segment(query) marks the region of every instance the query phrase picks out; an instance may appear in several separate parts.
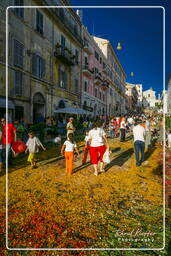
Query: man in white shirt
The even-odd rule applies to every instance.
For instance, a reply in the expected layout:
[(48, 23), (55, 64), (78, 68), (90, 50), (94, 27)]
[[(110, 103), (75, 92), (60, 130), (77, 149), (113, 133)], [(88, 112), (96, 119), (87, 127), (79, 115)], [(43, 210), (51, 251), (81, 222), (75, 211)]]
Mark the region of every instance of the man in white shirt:
[[(146, 132), (144, 127), (141, 124), (142, 121), (140, 120), (136, 120), (135, 126), (134, 126), (133, 130), (134, 144), (136, 159), (136, 166), (140, 166), (141, 164), (144, 160), (145, 143), (145, 132)], [(141, 160), (140, 157), (140, 152), (141, 154)]]

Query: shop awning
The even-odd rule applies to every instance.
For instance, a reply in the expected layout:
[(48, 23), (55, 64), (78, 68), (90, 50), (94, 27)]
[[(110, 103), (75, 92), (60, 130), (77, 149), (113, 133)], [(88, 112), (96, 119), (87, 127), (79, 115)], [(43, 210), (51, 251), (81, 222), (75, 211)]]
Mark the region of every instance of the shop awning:
[[(6, 98), (0, 98), (0, 108), (6, 108)], [(15, 109), (14, 103), (10, 100), (8, 100), (8, 109)]]
[(54, 113), (65, 113), (68, 114), (66, 113), (71, 114), (89, 114), (88, 111), (82, 110), (84, 109), (76, 108), (61, 108), (57, 110), (54, 110)]

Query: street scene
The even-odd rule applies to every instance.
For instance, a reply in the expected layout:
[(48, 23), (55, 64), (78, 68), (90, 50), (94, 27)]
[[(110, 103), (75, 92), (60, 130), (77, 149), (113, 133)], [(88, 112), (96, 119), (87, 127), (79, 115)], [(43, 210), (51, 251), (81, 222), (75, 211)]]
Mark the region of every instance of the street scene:
[[(171, 214), (170, 210), (171, 204), (171, 76), (169, 71), (166, 75), (166, 86), (163, 80), (163, 9), (159, 7), (154, 9), (144, 8), (86, 8), (76, 7), (79, 1), (57, 0), (53, 1), (33, 0), (13, 0), (8, 9), (8, 31), (6, 44), (6, 9), (10, 4), (6, 1), (1, 1), (0, 6), (1, 13), (0, 28), (0, 143), (0, 255), (103, 255), (129, 256), (150, 255), (171, 255)], [(156, 36), (161, 37), (154, 45), (153, 41)], [(6, 59), (6, 46), (8, 54)], [(153, 50), (149, 49), (153, 44)], [(6, 69), (8, 73), (6, 81)]]

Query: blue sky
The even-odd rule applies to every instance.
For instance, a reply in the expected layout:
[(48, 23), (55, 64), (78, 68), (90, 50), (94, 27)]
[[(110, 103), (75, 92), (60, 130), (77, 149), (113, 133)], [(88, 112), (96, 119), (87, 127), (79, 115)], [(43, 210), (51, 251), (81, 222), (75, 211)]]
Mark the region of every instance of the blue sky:
[[(145, 90), (151, 87), (156, 90), (157, 94), (162, 92), (163, 86), (163, 10), (160, 8), (141, 8), (135, 9), (131, 8), (129, 9), (103, 8), (101, 9), (87, 8), (83, 10), (83, 23), (88, 29), (90, 33), (103, 38), (109, 39), (115, 49), (119, 40), (124, 48), (120, 51), (115, 50), (116, 53), (127, 75), (127, 81), (134, 83), (142, 83)], [(168, 47), (171, 43), (171, 34), (169, 35), (171, 27), (171, 22), (168, 17), (168, 13), (171, 9), (167, 0), (70, 0), (72, 6), (78, 6), (82, 5), (89, 6), (153, 6), (161, 6), (165, 7), (166, 13), (166, 84), (171, 70), (171, 53)], [(134, 71), (134, 75), (132, 78), (129, 74)]]

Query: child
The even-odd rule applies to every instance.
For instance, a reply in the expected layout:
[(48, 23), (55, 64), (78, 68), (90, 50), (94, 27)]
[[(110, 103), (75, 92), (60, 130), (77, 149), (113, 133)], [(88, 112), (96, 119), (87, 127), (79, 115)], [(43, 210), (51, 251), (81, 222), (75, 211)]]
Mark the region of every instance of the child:
[(168, 137), (168, 147), (171, 148), (171, 130), (169, 130)]
[(77, 153), (79, 157), (80, 156), (76, 143), (74, 142), (73, 135), (74, 134), (70, 133), (68, 134), (68, 138), (64, 143), (61, 150), (61, 155), (65, 155), (64, 154), (65, 151), (66, 166), (66, 170), (67, 174), (71, 175), (73, 170), (74, 151), (74, 149)]
[(40, 141), (34, 134), (35, 133), (30, 131), (28, 134), (29, 136), (29, 138), (26, 144), (27, 148), (25, 152), (29, 151), (28, 162), (30, 162), (32, 167), (32, 169), (37, 167), (36, 164), (36, 158), (35, 156), (38, 151), (39, 153), (39, 146), (42, 147), (43, 150), (47, 150), (45, 148)]
[(88, 142), (89, 138), (88, 134), (89, 136), (89, 131), (86, 131), (85, 142), (84, 152), (82, 162), (83, 166), (85, 164), (87, 159), (88, 153), (89, 152), (90, 152), (89, 140)]

